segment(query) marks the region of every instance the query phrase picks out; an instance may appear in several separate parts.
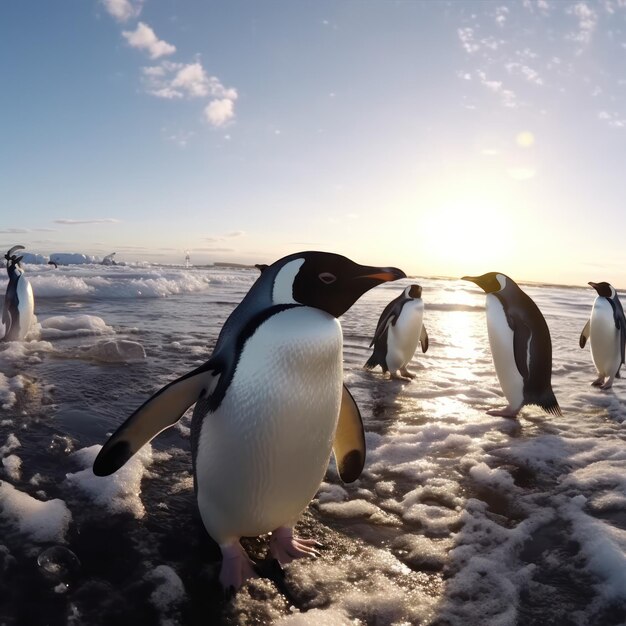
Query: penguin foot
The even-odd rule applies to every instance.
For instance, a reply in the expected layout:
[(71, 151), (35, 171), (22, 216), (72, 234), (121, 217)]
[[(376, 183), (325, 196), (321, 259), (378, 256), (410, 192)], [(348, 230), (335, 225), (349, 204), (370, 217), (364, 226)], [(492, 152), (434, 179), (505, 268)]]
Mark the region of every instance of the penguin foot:
[(253, 568), (253, 563), (250, 559), (238, 541), (234, 543), (220, 546), (223, 558), (219, 578), (221, 585), (226, 592), (232, 591), (235, 592), (240, 588), (245, 580), (249, 578), (255, 578), (257, 575)]
[(592, 385), (591, 386), (601, 387), (604, 383), (605, 378), (604, 376), (600, 376), (590, 384)]
[(406, 368), (401, 368), (400, 371), (401, 375), (406, 378), (410, 379), (414, 379), (416, 376), (416, 374)]
[(509, 406), (499, 409), (491, 409), (486, 412), (488, 415), (509, 418), (516, 418), (518, 414), (520, 409), (516, 409)]
[(390, 378), (393, 380), (403, 381), (405, 382), (411, 380), (411, 378), (404, 377), (399, 375), (395, 372), (390, 372)]
[(293, 536), (293, 532), (291, 528), (280, 527), (272, 532), (270, 540), (270, 554), (277, 560), (281, 566), (290, 563), (293, 559), (309, 556), (314, 557), (320, 554), (313, 548), (321, 545), (313, 539), (304, 539)]
[(613, 384), (614, 378), (615, 377), (609, 377), (604, 383), (600, 385), (600, 389), (605, 390), (607, 390), (611, 388)]

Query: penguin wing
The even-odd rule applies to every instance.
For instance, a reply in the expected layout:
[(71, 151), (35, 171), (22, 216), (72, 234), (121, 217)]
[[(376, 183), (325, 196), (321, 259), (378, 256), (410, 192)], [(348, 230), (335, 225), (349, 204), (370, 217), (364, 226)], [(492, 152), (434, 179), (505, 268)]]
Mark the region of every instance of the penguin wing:
[(404, 304), (407, 300), (400, 296), (387, 304), (382, 313), (379, 319), (375, 333), (369, 347), (372, 347), (384, 334), (390, 324), (395, 324), (402, 310)]
[(347, 483), (354, 482), (360, 475), (364, 466), (365, 458), (365, 439), (361, 415), (358, 406), (346, 386), (344, 384), (338, 423), (333, 448), (339, 475), (343, 482)]
[[(626, 341), (626, 318), (620, 299), (616, 295), (615, 300), (615, 315), (618, 329), (620, 330), (621, 361), (622, 364), (625, 363)], [(619, 375), (619, 368), (618, 373)]]
[(521, 320), (517, 318), (513, 332), (514, 354), (516, 366), (525, 382), (529, 375), (529, 358), (530, 342), (532, 335), (530, 328)]
[(420, 337), (420, 341), (422, 352), (425, 353), (427, 352), (429, 345), (429, 337), (424, 325), (422, 325), (422, 327)]
[(144, 445), (164, 430), (174, 425), (192, 404), (196, 403), (201, 396), (206, 397), (215, 390), (221, 374), (210, 359), (206, 364), (165, 386), (150, 398), (125, 421), (106, 442), (95, 460), (93, 467), (94, 474), (101, 476), (110, 475), (119, 469)]
[(588, 320), (585, 325), (581, 333), (579, 340), (579, 344), (580, 348), (584, 348), (588, 339), (589, 339), (590, 333), (590, 320)]

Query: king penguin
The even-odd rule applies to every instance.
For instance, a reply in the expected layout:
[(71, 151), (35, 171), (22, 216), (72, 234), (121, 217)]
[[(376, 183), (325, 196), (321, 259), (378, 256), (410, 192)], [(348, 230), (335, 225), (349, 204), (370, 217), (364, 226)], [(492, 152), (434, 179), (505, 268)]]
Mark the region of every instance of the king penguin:
[(365, 461), (365, 437), (358, 407), (342, 381), (342, 331), (338, 319), (366, 291), (384, 282), (407, 277), (400, 269), (363, 266), (337, 254), (309, 251), (286, 256), (266, 268), (223, 325), (211, 358), (203, 365), (161, 389), (133, 413), (107, 441), (94, 462), (93, 471), (98, 476), (110, 475), (124, 465), (143, 445), (165, 429), (175, 424), (192, 404), (196, 405), (192, 416), (191, 441), (195, 492), (204, 527), (219, 545), (223, 558), (219, 581), (225, 589), (239, 589), (244, 579), (255, 575), (253, 565), (238, 540), (244, 536), (256, 536), (271, 532), (270, 551), (281, 565), (302, 556), (315, 554), (315, 541), (298, 538), (292, 533), (295, 523), (320, 486), (333, 450), (341, 479), (347, 483), (358, 479)]
[(467, 276), (462, 279), (474, 282), (486, 292), (486, 314), (489, 340), (496, 373), (503, 392), (508, 402), (508, 407), (487, 411), (491, 415), (515, 418), (524, 405), (537, 405), (545, 411), (554, 415), (562, 415), (551, 385), (552, 361), (552, 348), (549, 330), (544, 318), (534, 301), (509, 277), (501, 273), (492, 272), (476, 277)]
[(16, 245), (5, 254), (9, 279), (5, 295), (2, 316), (5, 332), (2, 341), (20, 341), (24, 339), (28, 332), (32, 323), (34, 315), (34, 300), (32, 288), (21, 267), (20, 263), (23, 257), (15, 255), (15, 251), (24, 249), (24, 246)]
[(392, 379), (411, 379), (416, 376), (406, 367), (413, 357), (419, 341), (423, 353), (427, 352), (429, 339), (423, 320), (424, 305), (421, 297), (422, 289), (420, 285), (414, 284), (405, 288), (401, 294), (387, 305), (380, 316), (374, 336), (369, 347), (375, 346), (373, 352), (364, 367), (371, 370), (379, 364), (385, 373), (389, 371)]
[(582, 331), (579, 342), (580, 347), (584, 348), (586, 341), (590, 340), (592, 358), (598, 373), (598, 378), (591, 384), (602, 389), (611, 389), (615, 377), (620, 379), (620, 367), (625, 362), (626, 340), (626, 319), (622, 305), (615, 289), (607, 282), (594, 283), (590, 281), (588, 284), (595, 289), (598, 294), (594, 302), (591, 315)]

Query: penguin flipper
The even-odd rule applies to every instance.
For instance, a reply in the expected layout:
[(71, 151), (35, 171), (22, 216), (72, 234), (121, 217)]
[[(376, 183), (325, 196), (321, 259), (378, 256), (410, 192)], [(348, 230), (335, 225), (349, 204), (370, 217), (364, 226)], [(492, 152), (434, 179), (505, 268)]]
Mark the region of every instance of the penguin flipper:
[(529, 348), (529, 344), (531, 337), (531, 332), (529, 326), (518, 320), (515, 325), (514, 332), (513, 342), (515, 362), (518, 370), (525, 382), (528, 378), (529, 374), (528, 358)]
[(422, 327), (420, 337), (420, 342), (421, 348), (423, 353), (426, 353), (428, 349), (429, 345), (429, 339), (428, 334), (424, 325), (422, 325)]
[(333, 448), (339, 475), (343, 482), (347, 483), (354, 482), (361, 474), (365, 460), (365, 439), (361, 415), (355, 400), (344, 384), (338, 423)]
[(590, 320), (588, 320), (583, 329), (580, 336), (579, 340), (579, 344), (580, 348), (584, 348), (588, 339), (589, 339), (590, 333)]
[(201, 395), (206, 396), (213, 392), (221, 375), (210, 367), (211, 360), (199, 368), (163, 387), (132, 414), (114, 433), (105, 444), (94, 461), (93, 470), (95, 475), (100, 476), (110, 475), (119, 469), (143, 446), (164, 430), (174, 425), (182, 416), (190, 406), (197, 402)]
[(387, 304), (380, 316), (374, 336), (370, 344), (370, 348), (378, 341), (387, 330), (390, 324), (395, 324), (401, 312), (403, 304), (407, 300), (401, 295)]

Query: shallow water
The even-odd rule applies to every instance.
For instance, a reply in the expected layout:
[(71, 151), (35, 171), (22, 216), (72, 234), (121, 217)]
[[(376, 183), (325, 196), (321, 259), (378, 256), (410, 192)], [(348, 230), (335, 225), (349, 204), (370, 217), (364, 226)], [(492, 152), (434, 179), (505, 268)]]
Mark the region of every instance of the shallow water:
[[(368, 453), (364, 475), (354, 484), (342, 485), (331, 465), (320, 491), (303, 516), (298, 532), (323, 544), (319, 559), (294, 562), (283, 574), (266, 558), (267, 538), (243, 540), (250, 554), (259, 560), (262, 577), (249, 583), (230, 601), (223, 598), (216, 582), (220, 552), (204, 531), (197, 512), (190, 472), (189, 417), (156, 439), (114, 477), (98, 480), (89, 470), (99, 443), (156, 389), (207, 360), (222, 323), (256, 278), (256, 270), (95, 267), (27, 268), (34, 291), (39, 325), (25, 343), (0, 345), (0, 624), (211, 624), (215, 623), (304, 624), (622, 624), (626, 622), (626, 383), (618, 380), (610, 392), (589, 387), (595, 373), (588, 350), (578, 348), (578, 338), (596, 294), (589, 288), (524, 287), (546, 316), (554, 344), (553, 385), (564, 416), (550, 417), (533, 407), (525, 408), (517, 421), (487, 416), (485, 410), (504, 404), (488, 350), (483, 296), (470, 283), (419, 278), (382, 286), (365, 295), (343, 318), (346, 382), (358, 402), (365, 422)], [(411, 281), (424, 287), (425, 321), (430, 337), (429, 351), (414, 358), (415, 381), (403, 383), (361, 369), (380, 310)]]

